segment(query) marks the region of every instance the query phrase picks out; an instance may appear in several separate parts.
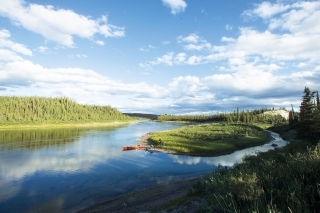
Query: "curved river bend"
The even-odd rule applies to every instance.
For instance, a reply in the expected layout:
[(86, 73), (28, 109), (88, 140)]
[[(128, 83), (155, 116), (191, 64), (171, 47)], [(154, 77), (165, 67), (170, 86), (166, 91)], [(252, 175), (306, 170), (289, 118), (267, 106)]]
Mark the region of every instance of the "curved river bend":
[(132, 191), (184, 179), (201, 176), (214, 170), (218, 165), (231, 166), (241, 161), (242, 157), (247, 154), (254, 154), (259, 151), (266, 151), (273, 148), (272, 143), (282, 146), (286, 144), (276, 133), (271, 133), (274, 140), (264, 145), (235, 152), (229, 155), (214, 157), (194, 157), (170, 155), (161, 153), (151, 153), (140, 150), (122, 152), (121, 146), (136, 145), (139, 141), (139, 137), (149, 132), (171, 129), (181, 126), (181, 124), (151, 122), (146, 121), (119, 127), (109, 127), (89, 129), (49, 129), (14, 131), (0, 131), (0, 212), (73, 212), (110, 197), (117, 196)]

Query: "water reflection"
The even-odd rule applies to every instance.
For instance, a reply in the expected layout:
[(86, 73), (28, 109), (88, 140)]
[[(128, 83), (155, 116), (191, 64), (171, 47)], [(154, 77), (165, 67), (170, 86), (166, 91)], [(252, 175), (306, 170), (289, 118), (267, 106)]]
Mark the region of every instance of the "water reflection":
[(202, 175), (214, 170), (217, 165), (231, 166), (235, 163), (240, 162), (244, 154), (255, 152), (260, 149), (267, 149), (274, 148), (269, 144), (257, 148), (238, 151), (230, 155), (215, 157), (194, 157), (167, 155), (162, 153), (155, 153), (151, 154), (142, 150), (138, 151), (122, 152), (121, 147), (125, 145), (135, 145), (141, 136), (149, 132), (175, 128), (182, 125), (164, 123), (148, 122), (143, 122), (122, 127), (107, 127), (91, 129), (82, 128), (72, 129), (66, 129), (10, 131), (0, 132), (0, 212), (46, 212), (50, 211), (57, 212), (72, 212), (105, 198), (119, 195), (127, 192), (178, 180)]
[(37, 129), (15, 130), (10, 130), (0, 131), (0, 150), (8, 150), (27, 149), (29, 150), (40, 149), (44, 147), (61, 146), (74, 142), (83, 134), (89, 131), (110, 131), (114, 130), (120, 127), (110, 126), (105, 127), (98, 127), (93, 129), (88, 127), (78, 128), (68, 128), (46, 129)]
[(281, 139), (278, 133), (270, 132), (272, 139), (272, 141), (261, 146), (254, 147), (248, 148), (242, 150), (236, 151), (230, 154), (214, 157), (194, 157), (182, 156), (172, 155), (170, 156), (174, 162), (179, 164), (196, 165), (201, 163), (205, 163), (205, 164), (210, 165), (219, 166), (218, 165), (231, 167), (235, 164), (240, 163), (245, 155), (255, 155), (260, 152), (265, 152), (271, 149), (272, 149), (276, 148), (272, 146), (272, 144), (276, 144), (278, 148), (284, 146), (288, 143), (287, 142)]
[(65, 172), (69, 173), (82, 172), (86, 172), (96, 165), (109, 159), (115, 158), (121, 155), (121, 150), (115, 146), (107, 146), (102, 144), (102, 139), (112, 132), (121, 127), (100, 127), (93, 130), (88, 128), (68, 129), (47, 129), (16, 131), (0, 131), (0, 203), (15, 196), (20, 192), (22, 183), (24, 178), (30, 177), (37, 173), (58, 173)]

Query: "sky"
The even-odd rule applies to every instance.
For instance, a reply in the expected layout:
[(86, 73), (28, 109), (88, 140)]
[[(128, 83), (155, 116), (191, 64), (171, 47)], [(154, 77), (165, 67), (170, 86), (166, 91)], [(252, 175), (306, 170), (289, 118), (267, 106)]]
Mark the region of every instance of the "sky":
[(320, 1), (276, 0), (271, 1), (247, 0), (98, 0), (91, 1), (81, 0), (76, 1), (54, 0), (0, 0), (0, 95), (13, 96), (66, 97), (81, 104), (100, 105), (109, 105), (123, 112), (133, 112), (163, 114), (200, 114), (228, 112), (237, 108), (246, 110), (264, 107), (282, 107), (299, 109), (305, 85), (313, 91), (320, 89)]

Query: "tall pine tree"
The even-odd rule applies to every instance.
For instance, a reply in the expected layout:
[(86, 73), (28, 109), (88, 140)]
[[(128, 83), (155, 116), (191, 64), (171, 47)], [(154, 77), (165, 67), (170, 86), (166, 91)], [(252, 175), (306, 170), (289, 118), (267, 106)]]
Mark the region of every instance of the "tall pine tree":
[(304, 96), (302, 96), (302, 101), (300, 106), (299, 121), (299, 125), (297, 131), (297, 136), (300, 138), (312, 138), (311, 130), (312, 132), (313, 117), (314, 105), (313, 101), (314, 93), (313, 91), (312, 93), (308, 87), (305, 87), (304, 92)]
[(311, 127), (311, 131), (314, 136), (316, 139), (320, 139), (320, 104), (318, 90), (316, 93), (316, 101), (315, 108), (313, 114), (313, 123)]

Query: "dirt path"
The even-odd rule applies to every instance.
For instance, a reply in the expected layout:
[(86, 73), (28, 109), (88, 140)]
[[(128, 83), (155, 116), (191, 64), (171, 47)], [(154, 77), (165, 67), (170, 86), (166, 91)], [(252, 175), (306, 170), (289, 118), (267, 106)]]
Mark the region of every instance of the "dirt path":
[(129, 193), (115, 198), (111, 198), (83, 209), (78, 213), (90, 212), (94, 213), (107, 212), (109, 213), (114, 212), (118, 212), (123, 213), (128, 212), (132, 213), (137, 212), (146, 212), (161, 206), (167, 203), (172, 200), (179, 198), (187, 194), (192, 187), (192, 185), (199, 179), (191, 179), (189, 180), (181, 181), (161, 186), (158, 186), (150, 188)]

